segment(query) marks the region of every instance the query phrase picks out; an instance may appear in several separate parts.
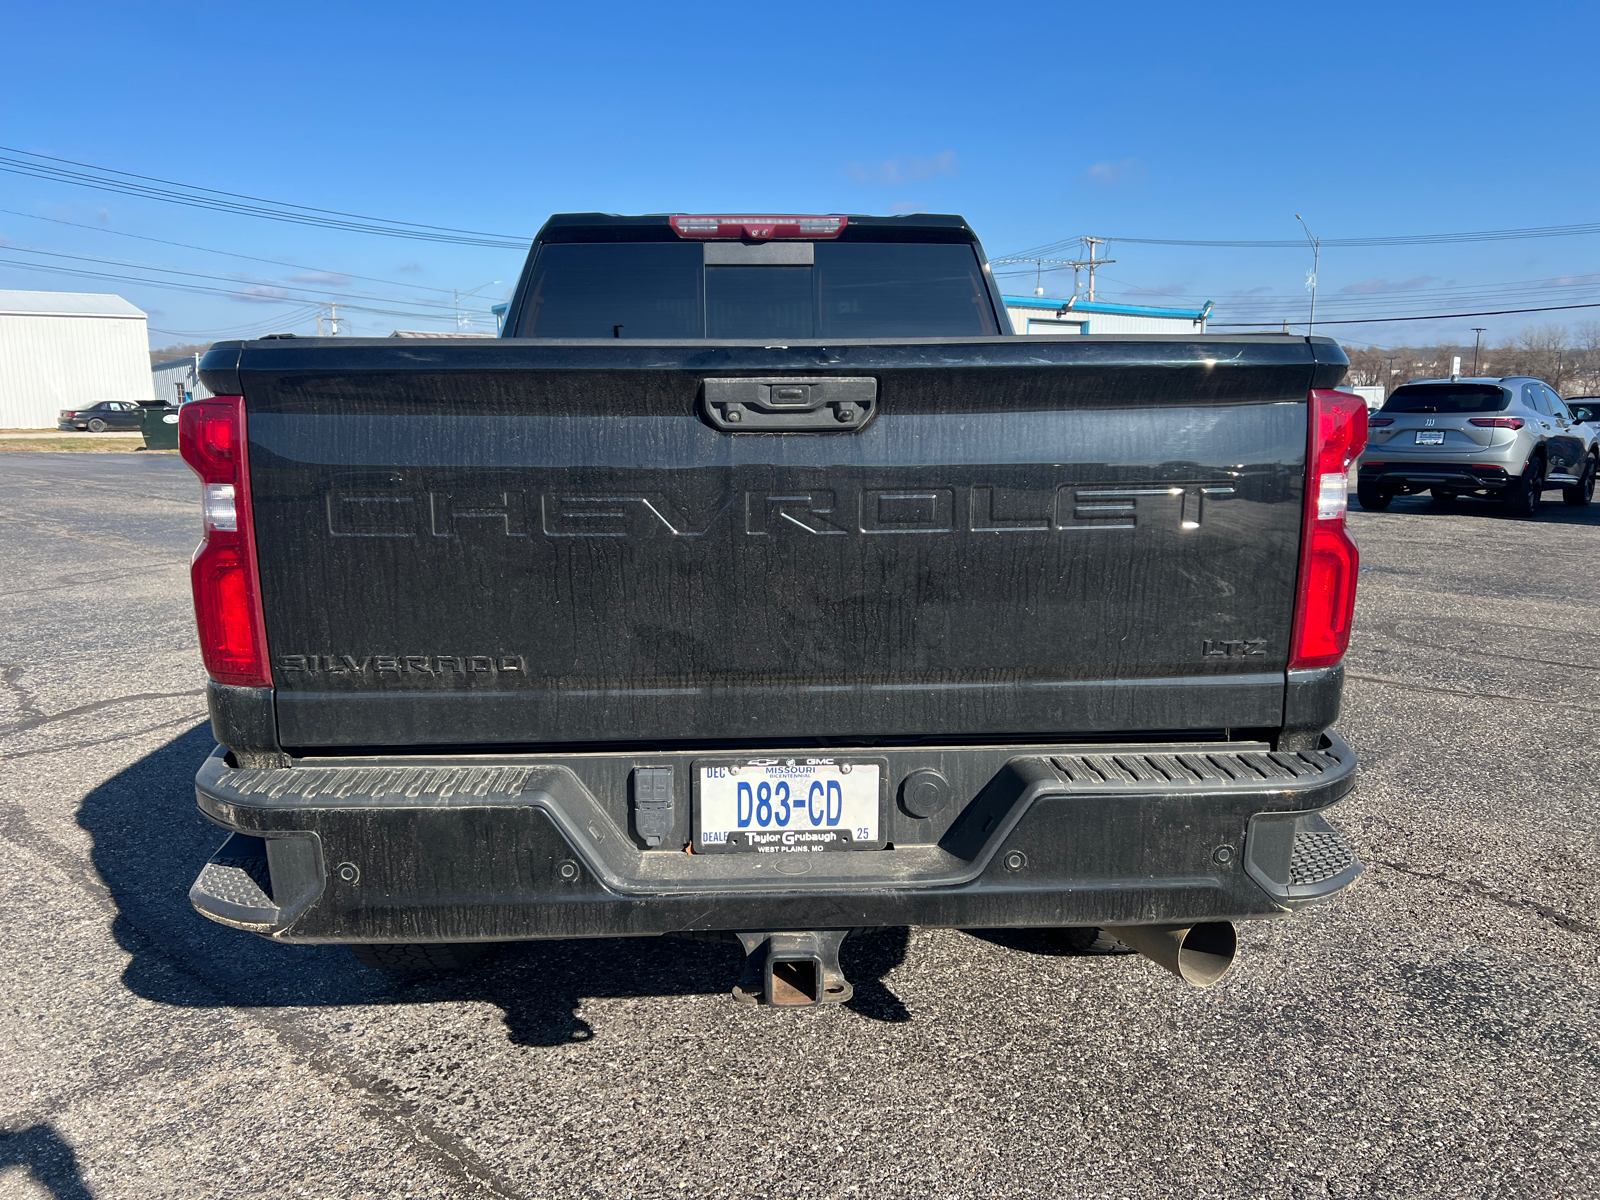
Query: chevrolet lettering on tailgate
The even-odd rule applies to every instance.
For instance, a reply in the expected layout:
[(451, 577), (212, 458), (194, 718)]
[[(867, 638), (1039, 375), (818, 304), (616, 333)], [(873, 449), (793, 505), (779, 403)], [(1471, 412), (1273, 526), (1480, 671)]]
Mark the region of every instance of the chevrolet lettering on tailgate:
[(459, 492), (416, 492), (336, 489), (327, 495), (328, 531), (337, 537), (452, 537), (468, 522), (477, 531), (524, 538), (534, 525), (547, 537), (615, 538), (654, 535), (701, 537), (736, 520), (747, 536), (803, 532), (814, 535), (975, 532), (1016, 533), (1135, 528), (1141, 522), (1160, 522), (1186, 530), (1199, 529), (1208, 503), (1232, 498), (1237, 490), (1229, 480), (1196, 484), (1141, 484), (1111, 487), (1062, 485), (1052, 490), (1011, 493), (991, 486), (861, 489), (854, 497), (830, 491), (746, 491), (727, 494), (706, 506), (710, 515), (690, 516), (695, 506), (662, 493), (606, 494), (528, 493), (512, 490), (467, 499)]

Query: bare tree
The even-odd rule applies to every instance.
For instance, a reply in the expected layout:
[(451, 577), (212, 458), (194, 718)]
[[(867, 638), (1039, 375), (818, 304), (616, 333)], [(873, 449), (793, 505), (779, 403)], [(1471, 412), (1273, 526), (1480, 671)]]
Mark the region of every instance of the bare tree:
[(200, 344), (178, 344), (150, 351), (150, 359), (152, 366), (162, 362), (166, 362), (188, 357), (192, 357), (197, 354), (203, 355), (210, 347), (210, 342)]
[(1569, 345), (1569, 333), (1565, 326), (1557, 323), (1526, 328), (1518, 335), (1498, 348), (1497, 355), (1501, 362), (1502, 374), (1528, 375), (1542, 380), (1559, 391), (1576, 376), (1577, 357)]
[(1577, 395), (1591, 395), (1600, 394), (1600, 321), (1591, 320), (1582, 323), (1576, 327), (1573, 350), (1579, 366), (1574, 379), (1574, 389), (1568, 394)]
[[(1571, 330), (1559, 323), (1529, 327), (1501, 343), (1480, 347), (1477, 374), (1484, 377), (1525, 375), (1544, 380), (1564, 396), (1600, 395), (1600, 321), (1588, 321)], [(1435, 345), (1392, 347), (1344, 347), (1351, 363), (1347, 383), (1358, 386), (1384, 385), (1389, 391), (1412, 379), (1448, 378), (1454, 359), (1460, 358), (1462, 374), (1472, 373), (1473, 345), (1443, 342)]]
[(1350, 369), (1347, 380), (1353, 386), (1389, 386), (1389, 366), (1385, 352), (1377, 348), (1345, 347), (1350, 363)]

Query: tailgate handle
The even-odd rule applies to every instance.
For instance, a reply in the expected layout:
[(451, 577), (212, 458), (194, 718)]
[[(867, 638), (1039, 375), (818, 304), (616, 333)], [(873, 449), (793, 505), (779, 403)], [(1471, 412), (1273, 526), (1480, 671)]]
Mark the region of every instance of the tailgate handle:
[(757, 378), (708, 378), (703, 381), (703, 412), (707, 422), (720, 431), (731, 433), (787, 432), (853, 432), (868, 424), (877, 409), (877, 380), (870, 377), (761, 377)]

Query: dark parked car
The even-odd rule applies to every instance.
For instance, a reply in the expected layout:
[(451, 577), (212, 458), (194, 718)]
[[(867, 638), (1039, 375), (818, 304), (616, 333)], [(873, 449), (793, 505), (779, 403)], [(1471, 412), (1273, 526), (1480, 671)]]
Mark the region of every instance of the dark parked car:
[(61, 410), (58, 421), (58, 428), (65, 430), (86, 430), (99, 433), (111, 429), (137, 430), (141, 427), (142, 413), (141, 407), (137, 402), (113, 401), (104, 401), (92, 406), (73, 410)]
[(1600, 397), (1592, 396), (1569, 398), (1566, 402), (1574, 420), (1581, 423), (1591, 423), (1600, 424)]

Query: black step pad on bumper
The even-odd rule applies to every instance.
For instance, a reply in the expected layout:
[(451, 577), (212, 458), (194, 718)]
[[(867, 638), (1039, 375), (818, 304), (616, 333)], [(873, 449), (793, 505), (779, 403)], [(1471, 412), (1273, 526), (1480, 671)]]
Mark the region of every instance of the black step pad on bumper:
[(1075, 790), (1144, 789), (1153, 785), (1164, 789), (1208, 789), (1223, 786), (1309, 779), (1341, 771), (1344, 763), (1328, 749), (1298, 752), (1199, 750), (1175, 753), (1126, 753), (1084, 754), (1054, 757), (1052, 761)]
[(1251, 819), (1245, 866), (1250, 875), (1266, 892), (1288, 908), (1300, 907), (1349, 886), (1364, 869), (1347, 839), (1330, 825), (1321, 812), (1259, 814)]

